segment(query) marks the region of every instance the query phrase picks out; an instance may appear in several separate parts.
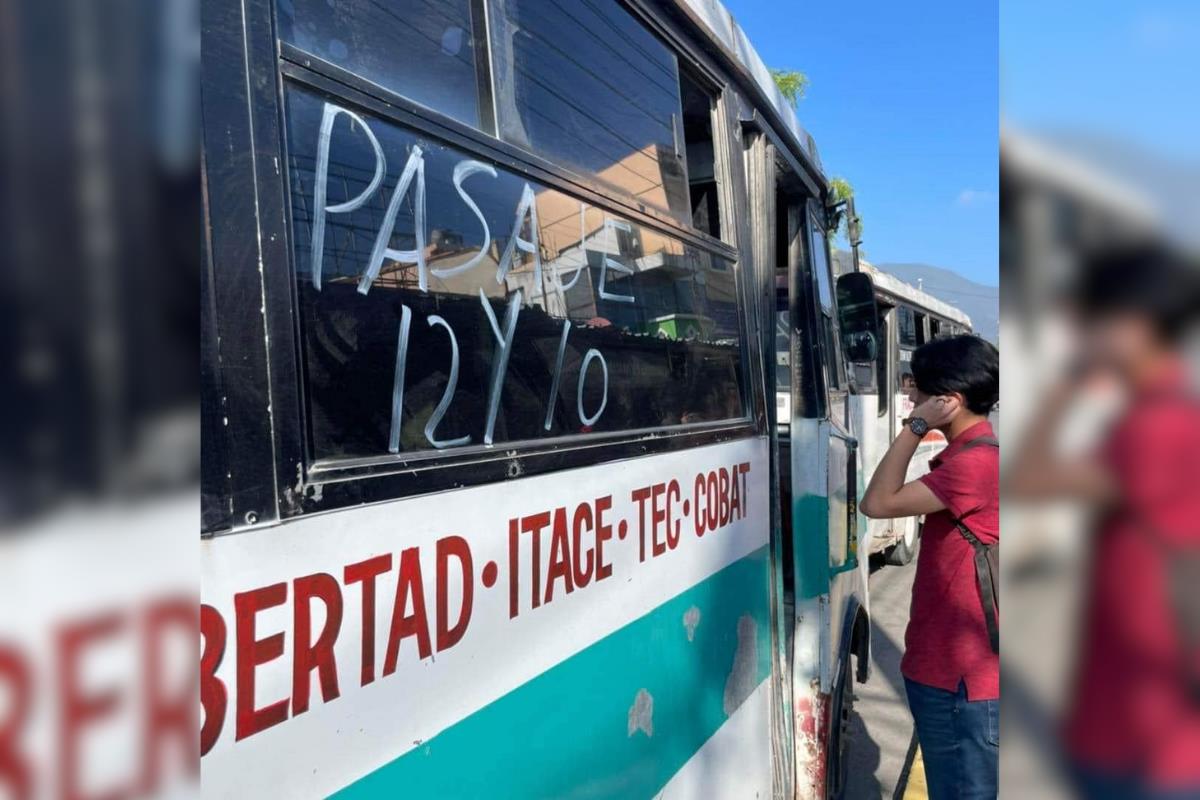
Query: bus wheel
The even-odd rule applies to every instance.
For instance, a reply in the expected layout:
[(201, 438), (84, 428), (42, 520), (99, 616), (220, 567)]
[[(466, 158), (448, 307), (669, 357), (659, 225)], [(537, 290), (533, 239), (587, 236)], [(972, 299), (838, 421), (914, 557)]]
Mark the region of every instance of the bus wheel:
[(886, 552), (886, 561), (889, 565), (902, 566), (909, 564), (914, 557), (920, 528), (919, 523), (908, 526), (908, 531)]
[(842, 660), (842, 664), (832, 698), (826, 770), (826, 797), (830, 800), (840, 800), (845, 797), (848, 772), (848, 762), (847, 753), (850, 742), (849, 731), (854, 702), (853, 683), (853, 673), (850, 668), (851, 652), (846, 652)]

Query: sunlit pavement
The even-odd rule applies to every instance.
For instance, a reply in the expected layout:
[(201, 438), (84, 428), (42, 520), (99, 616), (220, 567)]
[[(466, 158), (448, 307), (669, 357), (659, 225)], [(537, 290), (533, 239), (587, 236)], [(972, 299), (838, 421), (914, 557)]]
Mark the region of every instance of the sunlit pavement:
[[(923, 780), (908, 781), (913, 763), (919, 757), (913, 742), (913, 723), (907, 705), (900, 665), (916, 563), (916, 558), (907, 567), (885, 566), (874, 571), (870, 579), (870, 592), (872, 631), (872, 674), (867, 684), (856, 684), (855, 712), (851, 720), (851, 739), (849, 749), (849, 773), (846, 796), (852, 800), (901, 797), (923, 797)], [(908, 793), (904, 791), (906, 782), (910, 784)]]

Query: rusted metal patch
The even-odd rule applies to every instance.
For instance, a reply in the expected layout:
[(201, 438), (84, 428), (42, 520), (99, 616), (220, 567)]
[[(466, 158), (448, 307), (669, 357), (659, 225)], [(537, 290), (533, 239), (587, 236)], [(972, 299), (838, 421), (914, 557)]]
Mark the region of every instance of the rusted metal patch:
[(819, 692), (819, 682), (815, 679), (806, 690), (801, 690), (796, 699), (795, 710), (796, 790), (795, 797), (799, 800), (824, 797), (826, 780), (825, 733), (827, 725), (830, 697)]

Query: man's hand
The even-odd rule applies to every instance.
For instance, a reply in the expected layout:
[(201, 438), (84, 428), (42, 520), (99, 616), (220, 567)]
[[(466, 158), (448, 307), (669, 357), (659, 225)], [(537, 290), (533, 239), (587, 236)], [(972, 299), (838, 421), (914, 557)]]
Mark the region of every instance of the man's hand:
[(937, 428), (951, 422), (962, 409), (962, 401), (954, 395), (930, 397), (914, 409), (911, 416), (923, 418), (931, 428)]

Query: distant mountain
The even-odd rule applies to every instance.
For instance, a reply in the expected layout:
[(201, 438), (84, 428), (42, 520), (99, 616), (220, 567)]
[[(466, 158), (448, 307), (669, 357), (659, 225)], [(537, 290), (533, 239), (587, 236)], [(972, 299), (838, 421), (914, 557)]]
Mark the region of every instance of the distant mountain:
[(975, 331), (993, 343), (998, 344), (999, 299), (999, 287), (976, 283), (948, 269), (917, 263), (874, 263), (875, 268), (893, 275), (960, 309), (970, 317)]

